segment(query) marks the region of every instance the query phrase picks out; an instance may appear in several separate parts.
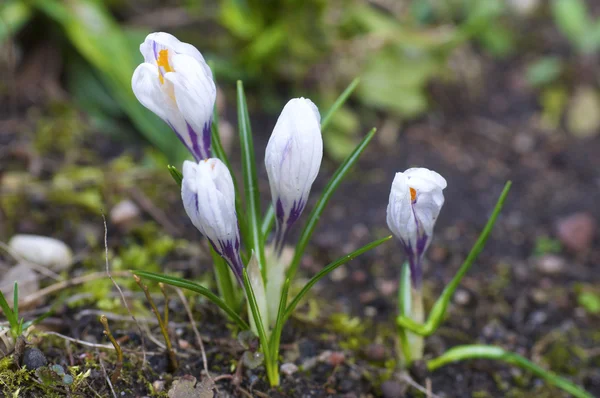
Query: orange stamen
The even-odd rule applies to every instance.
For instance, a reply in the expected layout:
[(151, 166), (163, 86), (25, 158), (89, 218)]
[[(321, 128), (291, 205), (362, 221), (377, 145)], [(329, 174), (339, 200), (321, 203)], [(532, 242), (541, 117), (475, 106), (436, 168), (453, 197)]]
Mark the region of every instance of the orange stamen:
[(408, 189), (410, 190), (411, 200), (413, 203), (416, 199), (416, 197), (417, 193), (415, 189), (411, 187)]
[(164, 83), (164, 79), (163, 75), (164, 73), (173, 72), (173, 68), (169, 65), (168, 49), (164, 49), (159, 51), (159, 53), (158, 57), (156, 61), (159, 68), (162, 67), (164, 71), (162, 74), (159, 70), (159, 79), (162, 85)]

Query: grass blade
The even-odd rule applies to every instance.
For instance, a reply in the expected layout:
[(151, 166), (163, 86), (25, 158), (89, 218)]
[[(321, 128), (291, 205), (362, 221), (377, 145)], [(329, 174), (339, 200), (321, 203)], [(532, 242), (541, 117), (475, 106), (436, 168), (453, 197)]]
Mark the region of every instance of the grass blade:
[(285, 316), (290, 280), (291, 279), (287, 278), (284, 283), (282, 290), (278, 312), (277, 317), (273, 331), (271, 337), (271, 354), (274, 361), (278, 360), (280, 340), (283, 327), (285, 320)]
[(257, 257), (258, 262), (264, 282), (266, 283), (266, 275), (265, 256), (260, 221), (260, 213), (259, 190), (254, 149), (251, 129), (246, 100), (242, 81), (237, 81), (237, 97), (238, 119), (245, 192), (247, 225), (249, 240), (245, 242), (248, 246), (249, 253), (253, 251)]
[(551, 371), (547, 370), (532, 362), (520, 355), (505, 350), (500, 347), (485, 345), (466, 345), (452, 348), (440, 356), (426, 362), (429, 371), (434, 371), (448, 364), (463, 360), (474, 359), (488, 359), (500, 361), (519, 367), (532, 373), (577, 398), (592, 398), (593, 396), (583, 389), (575, 384)]
[(405, 316), (399, 316), (396, 323), (401, 327), (405, 327), (413, 332), (423, 336), (430, 336), (439, 326), (444, 318), (447, 307), (453, 295), (460, 283), (462, 279), (471, 267), (478, 256), (483, 249), (489, 237), (506, 199), (512, 184), (509, 180), (505, 185), (492, 213), (474, 246), (456, 274), (444, 289), (442, 293), (432, 308), (428, 318), (425, 324), (420, 324)]
[(10, 1), (0, 5), (0, 44), (8, 38), (19, 31), (22, 26), (30, 20), (32, 16), (31, 7), (26, 3), (22, 1)]
[(249, 329), (248, 324), (230, 307), (221, 299), (210, 290), (196, 283), (184, 279), (156, 273), (137, 270), (131, 270), (132, 273), (139, 276), (156, 282), (160, 282), (192, 291), (202, 295), (221, 308), (230, 318), (233, 321), (243, 330)]
[(272, 359), (270, 355), (271, 350), (270, 349), (268, 337), (264, 328), (262, 318), (259, 310), (257, 301), (249, 279), (247, 269), (243, 268), (243, 280), (251, 313), (253, 317), (256, 327), (264, 356), (265, 365), (271, 386), (278, 385), (279, 383), (279, 379), (278, 370), (275, 363), (275, 370), (273, 367)]
[(329, 125), (335, 112), (340, 109), (359, 84), (360, 78), (357, 77), (353, 80), (340, 96), (339, 96), (331, 107), (323, 117), (321, 121), (321, 132), (325, 131)]
[(18, 324), (19, 320), (19, 310), (18, 305), (19, 295), (18, 288), (18, 284), (15, 280), (13, 291), (13, 317)]
[(174, 180), (179, 186), (181, 188), (182, 185), (183, 175), (177, 168), (177, 167), (172, 165), (168, 165), (167, 167), (170, 174)]
[(12, 310), (3, 293), (0, 290), (0, 307), (5, 315), (11, 327), (16, 324), (16, 320), (14, 316), (13, 310)]
[(322, 213), (331, 197), (339, 185), (345, 177), (351, 168), (357, 161), (359, 157), (372, 139), (377, 129), (373, 128), (339, 167), (329, 181), (315, 206), (312, 210), (310, 214), (298, 241), (292, 262), (287, 273), (288, 278), (293, 279), (303, 255)]
[(340, 266), (360, 255), (378, 246), (392, 238), (392, 235), (372, 242), (358, 249), (351, 253), (346, 255), (331, 263), (324, 268), (314, 276), (309, 281), (296, 296), (288, 306), (286, 310), (284, 319), (287, 319), (301, 300), (316, 283), (325, 276)]
[(272, 204), (270, 204), (264, 217), (263, 220), (261, 227), (261, 232), (263, 240), (263, 246), (264, 244), (265, 243), (267, 239), (269, 234), (273, 227), (275, 222), (275, 214), (274, 209)]
[(175, 138), (174, 134), (167, 125), (138, 102), (131, 88), (131, 80), (133, 71), (142, 61), (142, 57), (126, 36), (122, 29), (106, 7), (105, 2), (92, 0), (74, 0), (66, 2), (55, 0), (32, 0), (30, 3), (62, 26), (68, 39), (81, 55), (98, 71), (102, 81), (108, 88), (114, 99), (128, 116), (135, 126), (150, 143), (166, 154), (171, 161), (179, 161), (189, 156), (185, 147)]

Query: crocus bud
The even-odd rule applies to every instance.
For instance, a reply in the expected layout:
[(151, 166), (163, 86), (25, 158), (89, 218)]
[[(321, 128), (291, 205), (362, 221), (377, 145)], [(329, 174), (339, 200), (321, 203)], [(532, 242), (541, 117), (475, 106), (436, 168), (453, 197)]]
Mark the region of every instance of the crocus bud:
[(277, 222), (276, 251), (280, 252), (288, 229), (300, 216), (306, 204), (310, 190), (319, 170), (323, 153), (323, 145), (320, 127), (320, 117), (318, 109), (310, 100), (303, 98), (296, 98), (289, 101), (282, 110), (266, 148), (265, 161)]
[(243, 265), (240, 255), (240, 239), (239, 230), (235, 208), (235, 192), (232, 177), (227, 167), (218, 158), (211, 158), (197, 162), (185, 161), (183, 167), (182, 198), (185, 210), (194, 225), (209, 241), (213, 247), (227, 262), (241, 283)]
[(132, 89), (139, 102), (164, 120), (174, 131), (182, 142), (198, 161), (210, 157), (212, 115), (216, 97), (216, 89), (211, 71), (200, 52), (192, 45), (180, 41), (168, 33), (160, 32), (149, 34), (139, 47), (145, 61), (137, 67), (132, 78)]
[(422, 277), (421, 263), (423, 256), (431, 241), (435, 223), (444, 202), (443, 190), (447, 185), (446, 180), (436, 172), (423, 168), (411, 168), (403, 172), (396, 173), (391, 189), (387, 211), (387, 225), (393, 233), (402, 243), (408, 258), (413, 285), (419, 289)]

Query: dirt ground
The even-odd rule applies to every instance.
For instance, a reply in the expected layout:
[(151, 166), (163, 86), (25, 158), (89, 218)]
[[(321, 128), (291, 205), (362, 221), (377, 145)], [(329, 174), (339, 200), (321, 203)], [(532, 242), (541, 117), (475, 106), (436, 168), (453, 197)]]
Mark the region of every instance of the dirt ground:
[[(419, 120), (399, 126), (380, 115), (376, 139), (364, 154), (354, 172), (333, 197), (302, 264), (301, 276), (307, 278), (333, 259), (387, 233), (385, 213), (393, 173), (415, 165), (435, 169), (447, 179), (446, 199), (424, 271), (426, 306), (430, 306), (464, 260), (507, 180), (514, 181), (509, 199), (486, 248), (460, 286), (443, 327), (426, 342), (426, 356), (438, 355), (454, 345), (474, 343), (494, 344), (515, 351), (585, 387), (593, 395), (600, 396), (600, 317), (581, 302), (582, 291), (600, 292), (598, 237), (580, 236), (582, 226), (567, 224), (574, 213), (596, 224), (600, 219), (600, 137), (576, 138), (559, 129), (550, 133), (540, 129), (536, 93), (523, 82), (519, 58), (501, 66), (483, 59), (483, 78), (475, 94), (463, 89), (462, 81), (431, 86), (432, 112)], [(141, 267), (147, 259), (159, 270), (210, 283), (210, 265), (199, 234), (185, 217), (176, 186), (165, 171), (138, 169), (136, 163), (144, 157), (141, 147), (124, 145), (79, 124), (80, 117), (56, 103), (18, 99), (0, 121), (2, 196), (1, 240), (6, 242), (13, 233), (33, 233), (60, 238), (73, 248), (79, 260), (68, 273), (69, 278), (104, 269), (102, 216), (92, 201), (76, 204), (55, 193), (57, 172), (65, 174), (65, 166), (89, 167), (90, 174), (78, 181), (75, 191), (80, 194), (101, 181), (100, 197), (107, 213), (121, 199), (132, 198), (143, 210), (133, 230), (108, 222), (108, 242), (113, 270)], [(209, 304), (189, 294), (196, 323), (205, 344), (208, 369), (218, 378), (218, 396), (320, 397), (423, 396), (406, 381), (428, 387), (437, 397), (556, 397), (565, 395), (526, 372), (490, 361), (473, 361), (445, 367), (433, 373), (414, 372), (410, 375), (395, 372), (394, 318), (396, 311), (397, 280), (404, 253), (393, 240), (345, 265), (315, 287), (310, 297), (283, 331), (282, 363), (293, 363), (301, 369), (288, 376), (282, 374), (282, 387), (270, 391), (263, 368), (234, 370), (244, 351), (221, 315)], [(39, 328), (93, 343), (108, 343), (97, 320), (100, 313), (108, 313), (113, 334), (127, 350), (122, 375), (113, 388), (121, 396), (147, 396), (169, 387), (174, 376), (192, 375), (199, 378), (204, 366), (189, 320), (175, 293), (171, 298), (171, 329), (182, 366), (173, 374), (167, 373), (167, 359), (161, 348), (144, 334), (148, 365), (142, 367), (140, 332), (120, 305), (120, 298), (105, 277), (101, 284), (75, 288), (46, 297), (21, 315), (32, 318), (59, 303)], [(37, 334), (31, 339), (51, 363), (91, 370), (83, 385), (70, 396), (111, 396), (103, 367), (110, 373), (115, 365), (114, 351), (84, 346), (52, 335)], [(142, 295), (129, 278), (118, 278), (131, 305), (159, 343), (163, 340)], [(143, 247), (166, 235), (178, 241), (166, 254), (143, 254), (142, 259), (125, 255), (133, 244)], [(48, 127), (47, 135), (71, 128), (84, 130), (83, 134), (41, 143), (33, 131)], [(260, 116), (265, 128), (254, 127), (259, 160), (275, 117)], [(312, 191), (318, 194), (336, 165), (327, 159)], [(24, 396), (40, 396), (41, 387), (25, 389)], [(62, 396), (63, 386), (43, 393)], [(115, 159), (136, 168), (129, 174)], [(94, 288), (107, 293), (104, 301), (94, 295)], [(159, 306), (164, 302), (156, 289)], [(92, 168), (101, 170), (97, 179)], [(12, 261), (5, 255), (2, 264)]]

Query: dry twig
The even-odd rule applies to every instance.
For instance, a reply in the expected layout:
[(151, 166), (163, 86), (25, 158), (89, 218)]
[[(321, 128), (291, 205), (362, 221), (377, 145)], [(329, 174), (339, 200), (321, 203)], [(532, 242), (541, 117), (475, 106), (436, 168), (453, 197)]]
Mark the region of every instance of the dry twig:
[(113, 372), (111, 376), (111, 381), (115, 384), (120, 375), (123, 364), (123, 353), (121, 347), (112, 334), (110, 330), (106, 316), (102, 315), (100, 318), (100, 322), (103, 324), (104, 329), (103, 333), (107, 336), (113, 345), (116, 351), (117, 355), (117, 363)]

